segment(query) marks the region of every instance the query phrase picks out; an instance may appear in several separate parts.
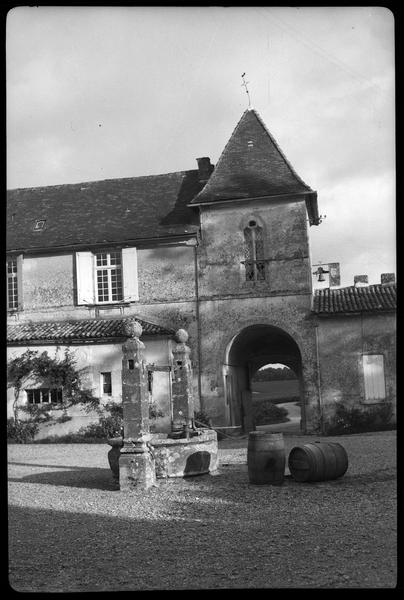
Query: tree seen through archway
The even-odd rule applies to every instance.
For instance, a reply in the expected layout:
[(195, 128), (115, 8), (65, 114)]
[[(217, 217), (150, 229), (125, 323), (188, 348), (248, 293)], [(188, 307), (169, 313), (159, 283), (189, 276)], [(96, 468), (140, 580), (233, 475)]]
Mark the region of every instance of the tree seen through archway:
[(288, 422), (292, 419), (300, 418), (300, 409), (299, 380), (295, 372), (289, 367), (280, 363), (271, 363), (263, 366), (259, 369), (251, 377), (250, 383), (252, 395), (253, 418), (255, 426), (266, 425)]

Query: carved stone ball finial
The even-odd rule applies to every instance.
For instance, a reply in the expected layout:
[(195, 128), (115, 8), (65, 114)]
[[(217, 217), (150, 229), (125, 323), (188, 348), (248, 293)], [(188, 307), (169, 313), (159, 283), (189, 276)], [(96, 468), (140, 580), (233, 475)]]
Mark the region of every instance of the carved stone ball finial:
[(141, 325), (138, 321), (132, 320), (131, 321), (127, 321), (124, 323), (124, 327), (125, 333), (128, 337), (140, 338), (142, 334), (143, 330)]
[(182, 343), (186, 343), (189, 337), (189, 336), (186, 330), (184, 329), (179, 329), (176, 333), (175, 335), (177, 342)]

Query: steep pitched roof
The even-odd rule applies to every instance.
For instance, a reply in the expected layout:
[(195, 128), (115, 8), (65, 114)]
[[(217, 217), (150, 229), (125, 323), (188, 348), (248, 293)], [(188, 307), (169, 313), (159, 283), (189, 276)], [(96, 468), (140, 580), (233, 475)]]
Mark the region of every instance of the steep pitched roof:
[[(91, 182), (32, 188), (21, 188), (8, 191), (7, 212), (7, 250), (44, 248), (105, 243), (122, 243), (133, 240), (189, 234), (198, 230), (199, 218), (197, 212), (187, 206), (192, 198), (200, 191), (204, 184), (199, 181), (198, 170), (191, 170), (158, 175), (131, 178), (113, 179)], [(36, 220), (45, 220), (45, 226), (43, 230), (33, 231)]]
[[(190, 205), (212, 203), (236, 199), (244, 199), (280, 195), (288, 195), (305, 193), (312, 197), (310, 201), (313, 204), (316, 193), (298, 176), (255, 110), (251, 109), (245, 111), (223, 151), (213, 173), (205, 186), (192, 201)], [(312, 208), (312, 220), (316, 221), (316, 204)]]
[[(7, 343), (12, 344), (47, 341), (63, 343), (71, 342), (77, 340), (83, 341), (85, 340), (89, 341), (107, 339), (122, 339), (126, 338), (125, 327), (126, 323), (134, 320), (127, 318), (120, 318), (118, 319), (89, 319), (54, 321), (49, 321), (17, 323), (9, 325), (7, 329)], [(165, 336), (174, 334), (174, 331), (148, 322), (141, 319), (136, 319), (142, 326), (143, 332), (141, 337), (146, 336), (161, 335)]]
[(321, 316), (325, 316), (344, 313), (371, 312), (378, 312), (394, 311), (396, 308), (396, 284), (376, 284), (363, 287), (357, 287), (353, 286), (342, 288), (328, 288), (316, 290), (313, 300), (313, 312)]

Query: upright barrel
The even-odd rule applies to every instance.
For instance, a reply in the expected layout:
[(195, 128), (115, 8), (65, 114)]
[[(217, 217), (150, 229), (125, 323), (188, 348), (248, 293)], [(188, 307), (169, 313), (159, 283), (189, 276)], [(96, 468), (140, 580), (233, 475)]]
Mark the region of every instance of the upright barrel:
[(321, 442), (317, 441), (292, 448), (289, 455), (288, 462), (289, 469), (292, 476), (297, 482), (310, 482), (330, 480), (336, 479), (344, 475), (348, 467), (348, 457), (345, 449), (341, 444), (334, 442)]
[(272, 433), (260, 431), (249, 432), (247, 452), (248, 475), (250, 483), (258, 485), (268, 484), (277, 485), (281, 485), (284, 480), (285, 467), (286, 461), (283, 433)]

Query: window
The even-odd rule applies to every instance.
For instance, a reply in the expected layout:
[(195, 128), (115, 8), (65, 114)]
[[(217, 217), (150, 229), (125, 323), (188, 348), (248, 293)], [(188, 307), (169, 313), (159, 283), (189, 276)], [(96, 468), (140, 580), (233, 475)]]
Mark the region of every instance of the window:
[(102, 395), (111, 396), (112, 394), (112, 387), (111, 372), (102, 372), (101, 375)]
[(45, 226), (46, 220), (41, 219), (37, 219), (34, 225), (34, 231), (39, 231), (43, 230)]
[(123, 296), (122, 291), (122, 276), (121, 251), (112, 251), (110, 252), (99, 252), (95, 254), (96, 297), (97, 302), (100, 303), (121, 301)]
[(63, 397), (62, 389), (36, 388), (38, 389), (28, 389), (26, 390), (28, 402), (30, 404), (62, 403)]
[(138, 301), (137, 258), (136, 248), (127, 248), (111, 250), (102, 250), (95, 252), (76, 252), (76, 261), (77, 303), (85, 305), (92, 304), (110, 304), (124, 302)]
[(370, 403), (376, 403), (385, 400), (386, 394), (385, 387), (384, 364), (384, 356), (376, 354), (367, 354), (362, 356), (363, 369), (365, 393), (365, 402)]
[(245, 262), (244, 260), (245, 267), (246, 281), (256, 281), (265, 280), (265, 264), (264, 255), (263, 232), (263, 228), (257, 225), (256, 221), (251, 220), (248, 225), (244, 230)]
[(17, 258), (12, 258), (7, 261), (7, 294), (8, 310), (14, 310), (18, 309), (18, 292), (17, 269)]

